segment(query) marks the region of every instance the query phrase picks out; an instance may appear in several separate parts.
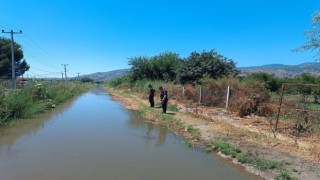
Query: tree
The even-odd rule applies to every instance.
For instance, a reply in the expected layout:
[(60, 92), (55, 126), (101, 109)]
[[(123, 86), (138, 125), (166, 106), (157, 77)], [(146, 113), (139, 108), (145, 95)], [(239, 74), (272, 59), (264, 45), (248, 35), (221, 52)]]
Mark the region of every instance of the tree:
[(320, 11), (317, 11), (313, 14), (312, 19), (312, 29), (308, 30), (305, 32), (305, 36), (307, 41), (306, 44), (297, 49), (296, 49), (293, 51), (300, 52), (308, 50), (312, 50), (312, 51), (316, 50), (318, 51), (316, 54), (316, 60), (320, 60)]
[(94, 81), (94, 79), (87, 77), (83, 77), (83, 79), (82, 77), (80, 81), (83, 83), (93, 83)]
[(281, 84), (277, 78), (273, 75), (269, 74), (265, 72), (259, 72), (257, 73), (253, 73), (248, 76), (247, 75), (247, 79), (252, 79), (257, 80), (264, 83), (265, 88), (271, 91), (271, 92), (275, 92), (278, 91), (281, 85)]
[(189, 57), (180, 62), (179, 66), (177, 70), (177, 79), (181, 84), (190, 83), (197, 83), (204, 75), (208, 75), (211, 78), (215, 79), (230, 75), (236, 75), (240, 72), (236, 68), (236, 63), (232, 60), (224, 57), (213, 50), (207, 52), (203, 51), (202, 53), (192, 52)]
[(173, 81), (176, 77), (176, 72), (177, 66), (180, 60), (178, 54), (170, 52), (166, 52), (150, 58), (143, 56), (139, 56), (131, 58), (129, 58), (129, 65), (131, 65), (131, 76), (133, 81), (144, 79), (155, 80)]
[[(8, 78), (12, 76), (11, 53), (11, 40), (6, 38), (0, 38), (0, 78)], [(14, 52), (15, 60), (14, 58), (15, 64), (15, 73), (16, 77), (19, 76), (23, 75), (26, 71), (28, 71), (30, 67), (27, 63), (25, 59), (22, 58), (24, 57), (22, 49), (20, 45), (16, 43), (14, 43)]]
[[(299, 86), (291, 88), (293, 92), (294, 91), (304, 96), (311, 95), (312, 95), (314, 99), (314, 103), (319, 103), (320, 95), (320, 87), (302, 86)], [(291, 83), (300, 84), (319, 84), (320, 82), (320, 78), (309, 73), (303, 73), (298, 76), (299, 77), (293, 78)]]

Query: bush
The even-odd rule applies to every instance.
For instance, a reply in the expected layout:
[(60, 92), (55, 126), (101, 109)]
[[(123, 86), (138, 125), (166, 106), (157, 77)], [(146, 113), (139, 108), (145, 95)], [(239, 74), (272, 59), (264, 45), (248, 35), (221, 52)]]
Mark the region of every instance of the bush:
[(254, 80), (259, 81), (263, 83), (266, 89), (272, 92), (276, 92), (280, 89), (281, 85), (280, 80), (273, 75), (263, 72), (257, 72), (259, 73), (255, 73), (251, 74), (245, 78), (245, 81), (249, 81)]
[(129, 75), (124, 75), (126, 76), (117, 77), (112, 79), (108, 82), (108, 86), (109, 85), (113, 87), (117, 87), (117, 86), (126, 84), (129, 85), (131, 84), (131, 78), (133, 78)]

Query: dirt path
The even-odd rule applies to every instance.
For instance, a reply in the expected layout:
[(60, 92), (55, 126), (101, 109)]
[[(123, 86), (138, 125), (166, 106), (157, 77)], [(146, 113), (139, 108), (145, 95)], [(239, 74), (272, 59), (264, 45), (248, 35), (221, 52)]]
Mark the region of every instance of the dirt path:
[[(269, 125), (268, 121), (260, 117), (248, 117), (244, 119), (233, 117), (222, 110), (217, 109), (197, 108), (197, 113), (195, 113), (195, 109), (187, 108), (182, 104), (178, 104), (172, 100), (168, 102), (170, 106), (174, 104), (180, 109), (176, 112), (169, 112), (173, 117), (180, 120), (187, 125), (191, 125), (199, 130), (202, 138), (197, 142), (204, 145), (215, 140), (221, 140), (224, 142), (240, 147), (242, 152), (249, 152), (257, 156), (268, 160), (272, 160), (282, 162), (289, 171), (298, 179), (320, 179), (320, 164), (310, 154), (310, 149), (318, 147), (312, 147), (312, 144), (305, 142), (298, 142), (291, 138), (278, 134), (276, 139), (268, 127)], [(144, 96), (130, 92), (108, 89), (114, 100), (120, 101), (124, 102), (124, 108), (140, 111), (142, 110), (141, 104), (143, 104), (145, 109), (149, 103)], [(253, 172), (263, 179), (273, 179), (277, 173), (273, 170), (260, 171), (254, 168), (244, 164), (240, 164), (249, 171)], [(178, 129), (173, 128), (172, 131), (187, 138), (193, 139), (187, 134)], [(159, 123), (159, 119), (153, 115), (147, 115), (147, 119), (155, 123)], [(155, 109), (155, 111), (162, 111), (159, 109)], [(237, 163), (234, 158), (233, 160), (236, 164)], [(198, 140), (193, 138), (196, 142)]]

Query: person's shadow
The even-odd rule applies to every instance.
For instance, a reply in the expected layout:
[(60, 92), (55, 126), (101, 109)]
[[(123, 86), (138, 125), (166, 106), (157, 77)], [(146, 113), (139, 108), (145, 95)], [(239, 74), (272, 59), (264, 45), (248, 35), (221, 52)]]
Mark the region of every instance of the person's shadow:
[(176, 113), (173, 113), (169, 112), (171, 113), (167, 113), (165, 114), (172, 115), (176, 115)]

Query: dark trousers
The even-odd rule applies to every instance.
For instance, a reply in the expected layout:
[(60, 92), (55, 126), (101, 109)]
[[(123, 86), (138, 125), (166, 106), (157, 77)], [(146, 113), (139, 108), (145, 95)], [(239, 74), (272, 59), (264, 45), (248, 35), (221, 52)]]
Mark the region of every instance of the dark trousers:
[(153, 97), (149, 97), (150, 107), (154, 107), (154, 98)]
[(167, 109), (167, 104), (168, 100), (164, 100), (161, 102), (163, 113), (166, 113)]

